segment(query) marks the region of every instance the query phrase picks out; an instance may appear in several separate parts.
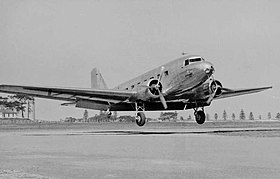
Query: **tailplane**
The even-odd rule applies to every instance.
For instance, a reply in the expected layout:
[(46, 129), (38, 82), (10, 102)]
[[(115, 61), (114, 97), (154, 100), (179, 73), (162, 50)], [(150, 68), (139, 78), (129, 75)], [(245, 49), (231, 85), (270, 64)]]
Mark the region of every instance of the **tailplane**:
[(108, 89), (108, 88), (101, 74), (97, 68), (94, 68), (91, 72), (91, 88), (96, 89)]

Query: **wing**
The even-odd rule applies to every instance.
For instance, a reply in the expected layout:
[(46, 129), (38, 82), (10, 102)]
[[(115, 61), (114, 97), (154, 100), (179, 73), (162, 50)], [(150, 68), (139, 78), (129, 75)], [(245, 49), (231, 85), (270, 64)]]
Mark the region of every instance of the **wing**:
[(31, 96), (43, 98), (60, 100), (67, 101), (72, 101), (74, 102), (80, 100), (88, 100), (94, 102), (106, 102), (115, 103), (122, 102), (128, 99), (136, 93), (132, 91), (107, 90), (96, 89), (90, 89), (70, 88), (48, 87), (40, 87), (26, 86), (4, 85), (0, 85), (0, 92), (6, 93), (19, 94), (23, 94)]
[(222, 94), (214, 98), (215, 99), (219, 99), (231, 97), (242, 95), (254, 93), (260, 92), (268, 89), (269, 89), (273, 88), (271, 86), (269, 87), (254, 88), (242, 89), (234, 89), (222, 88)]

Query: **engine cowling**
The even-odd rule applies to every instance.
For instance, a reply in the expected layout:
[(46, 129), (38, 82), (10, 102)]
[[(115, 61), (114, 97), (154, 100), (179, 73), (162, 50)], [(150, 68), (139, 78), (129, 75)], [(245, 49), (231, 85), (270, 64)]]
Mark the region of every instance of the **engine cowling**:
[(220, 96), (222, 93), (222, 85), (220, 81), (216, 80), (215, 80), (211, 82), (209, 86), (209, 90), (211, 94), (215, 93), (215, 97), (218, 96)]
[[(139, 90), (137, 94), (137, 96), (135, 96), (136, 101), (137, 100), (141, 100), (145, 101), (151, 99), (159, 98), (160, 96), (159, 90), (161, 92), (162, 92), (162, 88), (163, 88), (161, 83), (159, 82), (158, 84), (158, 80), (154, 79), (152, 80), (148, 83), (147, 87), (145, 87)], [(155, 86), (158, 85), (157, 87)]]
[[(155, 98), (159, 97), (160, 93), (161, 91), (162, 93), (162, 86), (161, 82), (158, 82), (158, 80), (153, 79), (155, 80), (151, 80), (148, 85), (149, 87), (148, 91), (149, 95), (153, 98)], [(156, 85), (158, 85), (157, 89), (156, 86)]]

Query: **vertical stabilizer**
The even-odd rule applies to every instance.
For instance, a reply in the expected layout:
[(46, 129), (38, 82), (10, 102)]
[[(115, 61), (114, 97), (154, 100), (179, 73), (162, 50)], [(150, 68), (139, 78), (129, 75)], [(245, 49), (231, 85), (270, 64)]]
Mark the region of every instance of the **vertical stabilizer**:
[(108, 89), (108, 88), (101, 74), (97, 68), (94, 68), (91, 72), (91, 88), (96, 89)]

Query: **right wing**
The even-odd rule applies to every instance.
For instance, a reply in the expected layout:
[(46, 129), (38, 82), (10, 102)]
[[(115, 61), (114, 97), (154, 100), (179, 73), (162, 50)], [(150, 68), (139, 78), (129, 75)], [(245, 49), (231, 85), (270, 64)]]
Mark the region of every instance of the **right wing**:
[(242, 95), (254, 93), (260, 92), (268, 89), (269, 89), (273, 88), (271, 86), (269, 87), (254, 88), (242, 89), (232, 89), (222, 88), (222, 94), (214, 98), (215, 99), (219, 99), (231, 97)]
[(90, 89), (70, 88), (48, 87), (41, 87), (27, 86), (5, 85), (0, 85), (0, 92), (7, 93), (18, 94), (22, 94), (30, 96), (38, 97), (43, 98), (61, 100), (74, 102), (80, 100), (87, 100), (95, 102), (102, 102), (117, 103), (122, 102), (129, 99), (137, 93), (133, 91), (126, 91), (103, 89)]

